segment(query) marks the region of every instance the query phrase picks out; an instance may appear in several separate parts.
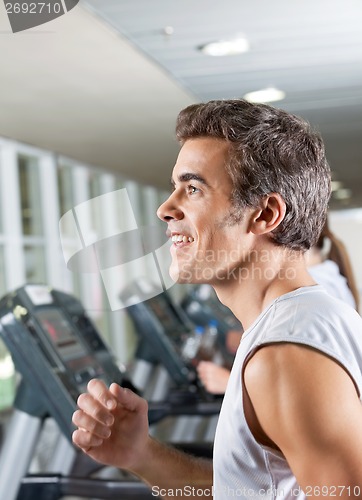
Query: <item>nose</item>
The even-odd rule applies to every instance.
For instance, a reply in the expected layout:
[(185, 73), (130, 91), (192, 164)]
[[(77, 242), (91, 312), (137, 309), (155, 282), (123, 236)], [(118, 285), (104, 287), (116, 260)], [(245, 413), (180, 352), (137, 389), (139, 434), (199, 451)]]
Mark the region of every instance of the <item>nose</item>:
[(176, 206), (176, 200), (173, 192), (165, 202), (161, 204), (157, 211), (157, 215), (162, 221), (167, 222), (174, 220), (181, 220), (183, 217), (183, 213), (181, 209)]

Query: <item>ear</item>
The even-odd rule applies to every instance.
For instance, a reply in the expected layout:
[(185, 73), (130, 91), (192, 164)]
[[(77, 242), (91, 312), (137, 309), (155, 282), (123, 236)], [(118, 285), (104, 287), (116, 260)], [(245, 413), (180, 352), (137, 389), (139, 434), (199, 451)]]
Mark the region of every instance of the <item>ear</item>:
[(257, 235), (267, 234), (276, 229), (285, 217), (286, 209), (286, 204), (280, 193), (270, 193), (262, 199), (259, 208), (255, 210), (251, 223), (251, 232)]

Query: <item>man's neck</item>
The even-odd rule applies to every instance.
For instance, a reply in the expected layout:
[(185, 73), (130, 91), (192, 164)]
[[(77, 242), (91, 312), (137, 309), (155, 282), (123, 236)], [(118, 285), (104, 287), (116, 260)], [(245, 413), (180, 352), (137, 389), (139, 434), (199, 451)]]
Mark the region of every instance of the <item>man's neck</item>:
[(308, 273), (305, 264), (303, 253), (287, 251), (273, 247), (270, 253), (270, 258), (264, 260), (260, 258), (258, 262), (253, 261), (243, 266), (243, 273), (238, 273), (244, 278), (218, 282), (214, 284), (214, 288), (221, 302), (228, 307), (241, 322), (245, 331), (249, 327), (267, 306), (277, 298), (285, 294), (304, 286), (315, 285), (315, 282)]

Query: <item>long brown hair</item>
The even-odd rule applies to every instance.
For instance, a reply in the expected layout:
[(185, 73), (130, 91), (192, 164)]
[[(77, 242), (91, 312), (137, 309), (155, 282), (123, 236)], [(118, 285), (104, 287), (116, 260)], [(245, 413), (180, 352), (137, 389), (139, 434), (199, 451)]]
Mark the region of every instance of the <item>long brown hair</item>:
[(346, 278), (348, 286), (350, 289), (355, 301), (357, 311), (359, 307), (359, 294), (350, 259), (346, 248), (343, 242), (336, 237), (334, 233), (330, 230), (327, 219), (320, 236), (316, 245), (318, 249), (322, 249), (324, 244), (325, 238), (329, 239), (331, 243), (327, 258), (333, 261), (338, 265), (340, 273)]

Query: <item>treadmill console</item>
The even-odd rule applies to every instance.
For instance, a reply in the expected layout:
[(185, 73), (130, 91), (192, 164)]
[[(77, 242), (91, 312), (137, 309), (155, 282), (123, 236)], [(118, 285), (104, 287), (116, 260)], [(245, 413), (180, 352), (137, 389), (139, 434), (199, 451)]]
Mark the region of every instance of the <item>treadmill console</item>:
[[(176, 386), (186, 388), (192, 391), (199, 383), (195, 368), (191, 363), (189, 359), (185, 359), (182, 354), (184, 345), (188, 337), (193, 334), (195, 326), (189, 319), (186, 314), (171, 298), (169, 294), (165, 291), (150, 298), (142, 299), (145, 295), (143, 291), (143, 284), (141, 280), (124, 290), (121, 297), (140, 337), (141, 352), (148, 352), (149, 357), (160, 363), (165, 367)], [(151, 284), (147, 282), (146, 290), (148, 291)]]
[[(17, 371), (22, 375), (22, 385), (26, 387), (27, 391), (18, 391), (15, 406), (28, 406), (24, 409), (29, 413), (37, 414), (40, 408), (45, 408), (56, 421), (65, 434), (70, 438), (73, 428), (71, 422), (72, 414), (75, 409), (78, 395), (85, 390), (89, 380), (96, 377), (102, 379), (108, 385), (112, 382), (123, 383), (124, 376), (117, 366), (108, 349), (79, 301), (72, 296), (42, 285), (27, 285), (5, 296), (0, 302), (0, 334), (11, 354)], [(21, 400), (21, 394), (27, 394), (26, 400)]]

